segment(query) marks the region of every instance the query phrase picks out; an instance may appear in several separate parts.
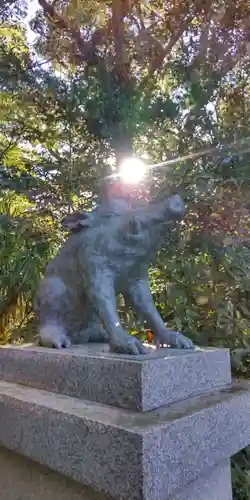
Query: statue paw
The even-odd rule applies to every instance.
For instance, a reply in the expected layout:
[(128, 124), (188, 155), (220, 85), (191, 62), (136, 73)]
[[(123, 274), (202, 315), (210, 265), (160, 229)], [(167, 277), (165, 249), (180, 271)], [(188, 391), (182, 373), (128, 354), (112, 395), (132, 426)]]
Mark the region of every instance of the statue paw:
[(142, 344), (137, 338), (130, 335), (127, 335), (123, 337), (118, 339), (114, 342), (110, 343), (110, 351), (116, 353), (133, 355), (146, 354), (146, 349), (144, 348)]
[(195, 347), (193, 343), (189, 338), (185, 337), (182, 333), (173, 331), (171, 330), (167, 330), (161, 334), (158, 338), (160, 344), (167, 344), (174, 348), (194, 349)]
[(56, 328), (55, 325), (49, 326), (48, 324), (47, 326), (40, 329), (39, 339), (38, 342), (40, 346), (54, 348), (66, 348), (70, 346), (71, 344), (70, 340), (67, 336), (60, 328)]

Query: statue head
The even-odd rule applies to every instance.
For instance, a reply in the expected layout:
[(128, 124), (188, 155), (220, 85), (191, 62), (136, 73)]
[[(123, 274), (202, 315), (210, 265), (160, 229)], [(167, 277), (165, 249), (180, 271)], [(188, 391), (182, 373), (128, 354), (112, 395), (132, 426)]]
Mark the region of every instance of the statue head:
[(129, 202), (125, 199), (119, 197), (105, 200), (92, 212), (77, 212), (68, 216), (63, 219), (63, 227), (72, 233), (79, 232), (84, 230), (84, 238), (82, 243), (87, 245), (92, 245), (92, 239), (97, 236), (96, 229), (102, 236), (102, 241), (107, 240), (106, 247), (110, 247), (111, 241), (120, 241), (120, 245), (132, 248), (136, 246), (144, 248), (145, 258), (147, 253), (154, 254), (164, 238), (171, 230), (175, 222), (182, 220), (185, 213), (185, 206), (180, 196), (176, 194), (164, 200), (153, 203), (146, 203), (136, 208), (132, 208)]

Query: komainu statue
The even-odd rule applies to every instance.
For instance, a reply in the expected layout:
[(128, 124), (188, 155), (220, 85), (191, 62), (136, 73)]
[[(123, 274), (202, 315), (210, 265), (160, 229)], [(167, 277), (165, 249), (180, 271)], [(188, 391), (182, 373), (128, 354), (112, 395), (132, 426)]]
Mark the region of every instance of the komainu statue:
[(193, 348), (193, 342), (180, 333), (169, 330), (160, 316), (154, 304), (151, 294), (148, 275), (149, 266), (156, 256), (159, 247), (176, 222), (181, 220), (185, 213), (184, 203), (178, 194), (164, 200), (132, 208), (125, 199), (119, 198), (104, 201), (92, 212), (75, 213), (66, 217), (63, 221), (63, 227), (70, 231), (65, 243), (55, 258), (49, 262), (43, 279), (40, 284), (34, 306), (39, 325), (39, 345), (58, 348), (67, 347), (71, 344), (80, 344), (88, 342), (108, 342), (112, 352), (135, 355), (144, 353), (145, 349), (137, 338), (126, 333), (122, 327), (116, 307), (116, 296), (121, 292), (126, 303), (131, 306), (134, 312), (144, 319), (155, 335), (159, 345), (165, 344), (179, 348)]

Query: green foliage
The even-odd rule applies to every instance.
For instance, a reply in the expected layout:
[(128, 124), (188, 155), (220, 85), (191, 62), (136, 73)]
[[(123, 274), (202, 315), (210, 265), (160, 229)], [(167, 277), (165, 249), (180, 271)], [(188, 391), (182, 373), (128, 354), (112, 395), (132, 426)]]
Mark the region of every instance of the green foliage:
[(233, 496), (234, 500), (249, 500), (250, 496), (250, 447), (249, 447), (239, 453), (232, 458), (232, 469), (231, 467), (232, 474), (233, 492)]
[[(32, 304), (35, 292), (44, 270), (47, 261), (51, 258), (58, 247), (60, 241), (54, 224), (49, 218), (39, 217), (37, 213), (32, 211), (33, 204), (23, 197), (11, 192), (3, 192), (0, 198), (0, 259), (1, 263), (0, 286), (0, 343), (7, 343), (13, 336), (13, 332), (25, 326), (32, 316)], [(53, 231), (50, 229), (53, 224)]]
[[(156, 305), (170, 327), (180, 329), (201, 345), (227, 346), (231, 348), (233, 365), (238, 374), (249, 377), (250, 309), (250, 253), (249, 240), (250, 218), (248, 197), (250, 176), (249, 132), (250, 118), (249, 79), (248, 4), (242, 0), (232, 3), (217, 1), (205, 5), (189, 2), (177, 2), (173, 13), (168, 2), (113, 2), (112, 7), (107, 2), (39, 2), (45, 7), (34, 17), (33, 26), (38, 36), (34, 48), (28, 45), (24, 26), (25, 2), (8, 0), (0, 9), (0, 260), (0, 342), (16, 341), (32, 330), (32, 303), (38, 282), (49, 259), (53, 256), (65, 238), (59, 223), (62, 216), (75, 209), (92, 207), (104, 176), (111, 173), (110, 165), (133, 151), (147, 158), (150, 163), (165, 161), (201, 149), (211, 149), (201, 160), (191, 153), (189, 161), (176, 163), (175, 168), (150, 171), (146, 187), (152, 197), (179, 190), (188, 205), (188, 215), (184, 223), (173, 234), (159, 254), (157, 264), (149, 271)], [(233, 460), (234, 499), (250, 499), (249, 480), (249, 450)], [(132, 333), (146, 337), (146, 326), (135, 320), (120, 299), (119, 306), (124, 322)], [(118, 13), (113, 10), (116, 3), (128, 10)], [(56, 27), (54, 11), (45, 17), (51, 5), (56, 8)], [(236, 144), (222, 155), (226, 145), (232, 142)], [(46, 56), (46, 65), (40, 58)]]
[(175, 247), (171, 245), (160, 253), (157, 266), (151, 272), (152, 286), (159, 309), (171, 327), (183, 331), (201, 345), (215, 345), (229, 347), (233, 349), (237, 347), (248, 347), (250, 326), (248, 308), (250, 285), (250, 251), (244, 247), (226, 249), (221, 245), (205, 241), (199, 233), (192, 231), (190, 235), (184, 233)]

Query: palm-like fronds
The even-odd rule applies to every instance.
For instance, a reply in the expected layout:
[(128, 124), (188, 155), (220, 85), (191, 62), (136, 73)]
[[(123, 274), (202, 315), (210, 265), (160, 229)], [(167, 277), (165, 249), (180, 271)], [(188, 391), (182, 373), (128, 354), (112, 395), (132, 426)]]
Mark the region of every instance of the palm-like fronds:
[(53, 242), (53, 237), (55, 229), (52, 225), (47, 225), (45, 220), (39, 218), (39, 215), (28, 210), (30, 203), (23, 197), (10, 192), (3, 194), (0, 198), (0, 260), (1, 264), (0, 277), (0, 342), (4, 343), (10, 339), (12, 330), (24, 325), (30, 318), (32, 313), (32, 303), (38, 284), (47, 262), (56, 246)]

